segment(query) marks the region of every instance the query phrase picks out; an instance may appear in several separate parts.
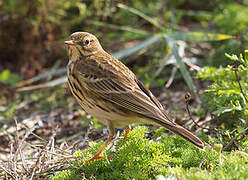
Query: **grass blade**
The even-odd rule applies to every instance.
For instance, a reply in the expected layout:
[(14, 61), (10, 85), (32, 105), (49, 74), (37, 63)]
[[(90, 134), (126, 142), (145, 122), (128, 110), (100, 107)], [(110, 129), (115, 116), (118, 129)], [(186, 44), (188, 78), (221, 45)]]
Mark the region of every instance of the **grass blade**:
[(66, 82), (67, 82), (67, 77), (65, 76), (58, 78), (54, 80), (41, 84), (31, 86), (23, 87), (17, 89), (17, 92), (27, 91), (39, 89), (43, 88), (52, 87), (62, 84)]
[(164, 37), (173, 54), (174, 55), (180, 70), (186, 83), (193, 93), (194, 92), (196, 95), (196, 90), (191, 77), (189, 73), (186, 68), (185, 64), (183, 63), (182, 59), (179, 54), (178, 51), (178, 49), (176, 45), (175, 44), (174, 39), (171, 38), (165, 34), (163, 34)]
[(135, 44), (135, 45), (132, 46), (123, 50), (117, 51), (119, 52), (112, 53), (112, 55), (118, 59), (121, 59), (129, 56), (141, 50), (154, 44), (155, 43), (159, 42), (160, 41), (160, 37), (157, 35), (153, 35), (155, 36), (152, 36), (145, 40)]
[(212, 33), (206, 32), (185, 32), (175, 31), (171, 33), (168, 33), (172, 39), (173, 38), (174, 40), (178, 40), (194, 42), (211, 41), (218, 41), (230, 39), (234, 38), (234, 37), (229, 35), (223, 34)]
[(122, 26), (113, 24), (105, 23), (98, 21), (92, 21), (91, 24), (96, 26), (108, 28), (112, 29), (125, 31), (138, 34), (143, 35), (149, 35), (149, 32), (142, 30), (134, 28), (127, 26)]
[(47, 79), (48, 77), (57, 76), (63, 74), (67, 73), (66, 72), (66, 68), (58, 68), (60, 69), (53, 70), (49, 72), (46, 72), (42, 74), (36, 76), (27, 80), (22, 81), (17, 84), (17, 88), (18, 86), (19, 88), (25, 86), (29, 84), (31, 84), (38, 81), (43, 79)]
[(150, 23), (154, 26), (161, 30), (162, 32), (164, 29), (160, 24), (150, 17), (146, 15), (138, 10), (127, 6), (123, 4), (119, 3), (118, 5), (117, 3), (117, 7), (124, 9), (130, 12), (139, 16), (144, 19)]

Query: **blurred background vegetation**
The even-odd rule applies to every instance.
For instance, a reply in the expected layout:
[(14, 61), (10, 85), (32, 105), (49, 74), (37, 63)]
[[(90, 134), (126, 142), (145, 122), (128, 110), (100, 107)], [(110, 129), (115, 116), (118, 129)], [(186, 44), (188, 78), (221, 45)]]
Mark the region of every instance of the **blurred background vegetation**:
[[(173, 1), (159, 0), (154, 1), (144, 0), (118, 1), (104, 0), (75, 0), (69, 1), (63, 0), (59, 1), (49, 0), (0, 0), (1, 17), (0, 26), (0, 36), (1, 42), (0, 46), (1, 62), (0, 71), (8, 69), (12, 72), (17, 72), (22, 79), (30, 78), (49, 69), (60, 60), (61, 62), (61, 67), (66, 65), (67, 59), (63, 41), (67, 39), (72, 32), (79, 31), (87, 31), (96, 35), (101, 41), (105, 49), (109, 51), (115, 51), (120, 50), (148, 37), (161, 30), (140, 16), (131, 12), (122, 6), (121, 3), (140, 12), (145, 14), (157, 23), (167, 32), (179, 32), (172, 37), (185, 40), (182, 32), (212, 32), (231, 35), (238, 38), (223, 42), (213, 38), (211, 44), (201, 43), (196, 43), (189, 45), (196, 50), (189, 50), (189, 56), (196, 56), (202, 59), (201, 63), (212, 65), (217, 65), (224, 64), (224, 52), (237, 53), (242, 51), (246, 45), (247, 41), (247, 24), (248, 26), (246, 1), (239, 0), (235, 1), (229, 0), (222, 1), (218, 0), (209, 1), (205, 0), (201, 1), (193, 0), (177, 0)], [(160, 45), (152, 47), (139, 55), (133, 56), (128, 59), (126, 64), (130, 67), (137, 65), (149, 74), (150, 69), (158, 67), (164, 57), (169, 53), (166, 45), (162, 42)], [(194, 41), (194, 37), (189, 35), (186, 39), (189, 43)], [(198, 35), (204, 40), (204, 35)]]
[[(193, 71), (205, 66), (224, 66), (228, 64), (224, 56), (226, 52), (230, 54), (240, 54), (247, 46), (247, 35), (248, 17), (247, 0), (224, 0), (203, 1), (189, 0), (177, 0), (173, 1), (161, 0), (152, 1), (146, 0), (117, 1), (107, 0), (77, 0), (69, 1), (63, 0), (59, 1), (49, 0), (0, 0), (0, 15), (0, 54), (1, 58), (0, 73), (1, 82), (16, 86), (17, 82), (35, 77), (40, 74), (52, 71), (62, 72), (66, 71), (58, 68), (65, 67), (68, 61), (63, 41), (68, 39), (69, 35), (76, 31), (87, 31), (96, 35), (100, 40), (105, 50), (112, 53), (134, 71), (145, 84), (150, 87), (177, 86), (172, 80), (184, 79), (191, 92), (195, 93), (199, 89), (192, 80)], [(48, 79), (52, 79), (55, 75), (51, 75)], [(155, 38), (159, 34), (163, 37)]]
[[(77, 31), (86, 31), (96, 35), (99, 39), (104, 49), (125, 63), (159, 98), (174, 118), (180, 123), (202, 135), (203, 139), (209, 143), (216, 142), (229, 146), (225, 150), (238, 149), (238, 145), (228, 145), (229, 141), (247, 128), (248, 124), (247, 120), (248, 110), (247, 105), (248, 91), (247, 76), (248, 72), (247, 67), (248, 56), (239, 56), (248, 46), (248, 0), (157, 0), (152, 1), (148, 0), (70, 0), (0, 0), (0, 133), (9, 129), (14, 123), (13, 118), (17, 118), (20, 123), (29, 117), (36, 117), (42, 113), (48, 115), (42, 118), (42, 122), (49, 123), (45, 127), (40, 125), (41, 130), (36, 130), (35, 133), (42, 136), (49, 136), (55, 125), (49, 119), (62, 120), (62, 132), (58, 135), (60, 138), (69, 137), (77, 133), (81, 136), (80, 132), (85, 131), (91, 122), (77, 104), (68, 90), (65, 81), (65, 68), (68, 62), (67, 52), (63, 42), (68, 39), (70, 34)], [(210, 128), (204, 131), (192, 122), (188, 123), (188, 115), (185, 111), (184, 94), (189, 91), (193, 94), (192, 115), (205, 128)], [(9, 140), (5, 138), (2, 145), (7, 147)], [(102, 127), (94, 119), (95, 127)], [(207, 138), (206, 134), (211, 136), (214, 140)], [(218, 128), (218, 131), (212, 131), (211, 128)], [(238, 56), (229, 57), (233, 54), (237, 54)], [(238, 62), (239, 66), (232, 66)]]

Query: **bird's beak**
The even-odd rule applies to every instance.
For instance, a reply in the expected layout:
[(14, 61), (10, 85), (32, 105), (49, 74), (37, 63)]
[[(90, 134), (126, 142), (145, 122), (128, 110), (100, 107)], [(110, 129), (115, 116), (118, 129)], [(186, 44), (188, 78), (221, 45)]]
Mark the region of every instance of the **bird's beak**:
[(70, 45), (75, 45), (75, 43), (71, 40), (69, 41), (64, 41), (65, 44)]

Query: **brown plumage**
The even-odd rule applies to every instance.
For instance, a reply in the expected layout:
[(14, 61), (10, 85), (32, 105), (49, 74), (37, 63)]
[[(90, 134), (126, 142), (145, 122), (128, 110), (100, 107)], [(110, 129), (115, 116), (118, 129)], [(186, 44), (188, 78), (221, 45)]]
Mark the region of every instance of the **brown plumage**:
[(108, 127), (109, 133), (109, 137), (103, 146), (91, 160), (102, 158), (100, 154), (103, 149), (112, 138), (114, 135), (114, 129), (127, 127), (125, 137), (121, 145), (123, 144), (130, 130), (129, 125), (135, 122), (140, 122), (160, 125), (181, 136), (199, 148), (203, 148), (205, 144), (202, 140), (184, 128), (174, 122), (168, 115), (160, 103), (151, 92), (151, 91), (144, 86), (142, 82), (137, 79), (133, 72), (128, 69), (124, 64), (103, 50), (97, 38), (92, 34), (85, 32), (75, 32), (70, 37), (71, 40), (64, 42), (68, 45), (69, 61), (67, 68), (67, 73), (69, 86), (73, 94), (83, 109)]

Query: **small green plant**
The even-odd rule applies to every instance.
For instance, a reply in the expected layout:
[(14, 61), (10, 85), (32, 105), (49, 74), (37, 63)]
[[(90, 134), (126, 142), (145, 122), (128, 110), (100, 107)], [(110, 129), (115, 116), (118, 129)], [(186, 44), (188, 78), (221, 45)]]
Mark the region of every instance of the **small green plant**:
[(15, 86), (17, 82), (20, 81), (21, 77), (20, 79), (20, 76), (15, 73), (9, 72), (11, 71), (7, 69), (0, 72), (0, 82), (10, 85), (14, 86), (14, 84)]
[(222, 67), (218, 68), (212, 67), (205, 67), (202, 71), (198, 71), (196, 77), (204, 80), (208, 80), (212, 82), (212, 83), (204, 93), (203, 106), (208, 107), (206, 108), (222, 122), (225, 127), (231, 128), (240, 127), (244, 127), (247, 121), (248, 110), (247, 101), (248, 83), (247, 79), (248, 75), (248, 61), (247, 50), (244, 58), (242, 54), (239, 56), (226, 54), (226, 56), (231, 63), (231, 64), (224, 68)]
[(244, 141), (245, 135), (239, 137), (239, 133), (246, 131), (245, 128), (247, 125), (248, 108), (247, 104), (248, 94), (248, 83), (247, 79), (248, 75), (248, 52), (246, 49), (244, 57), (241, 53), (240, 56), (225, 54), (229, 61), (230, 66), (229, 64), (226, 68), (222, 67), (218, 68), (214, 67), (207, 67), (203, 68), (203, 71), (198, 71), (196, 77), (202, 80), (207, 80), (211, 81), (211, 85), (205, 91), (202, 104), (215, 118), (215, 122), (217, 126), (222, 127), (226, 132), (228, 138), (222, 137), (220, 141), (226, 140), (228, 143), (227, 147), (224, 148), (225, 150), (230, 149), (230, 137), (232, 140), (237, 137), (240, 141)]

